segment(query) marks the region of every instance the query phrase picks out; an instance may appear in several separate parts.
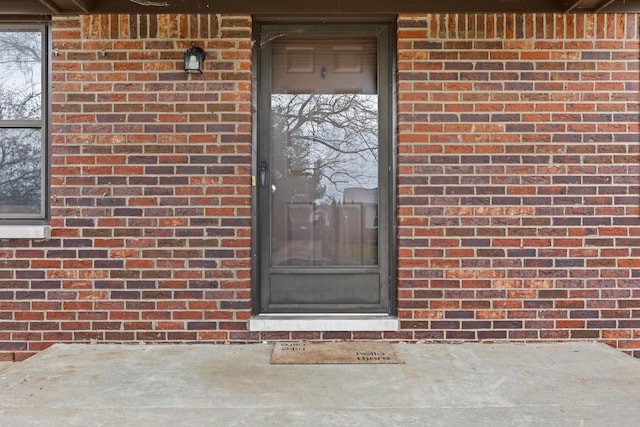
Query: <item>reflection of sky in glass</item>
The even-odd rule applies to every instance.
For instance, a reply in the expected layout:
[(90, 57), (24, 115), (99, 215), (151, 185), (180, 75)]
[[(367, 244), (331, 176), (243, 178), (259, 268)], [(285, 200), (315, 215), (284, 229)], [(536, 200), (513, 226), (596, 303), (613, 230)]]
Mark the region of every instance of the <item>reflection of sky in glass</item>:
[(298, 169), (309, 174), (321, 173), (320, 185), (326, 189), (325, 202), (343, 201), (344, 189), (353, 188), (374, 189), (378, 187), (378, 162), (377, 95), (347, 94), (297, 95), (279, 94), (272, 96), (272, 111), (285, 119), (286, 123), (283, 130), (289, 142), (288, 159), (294, 159)]
[(31, 32), (5, 31), (0, 33), (0, 119), (32, 119), (37, 120), (41, 118), (41, 82), (42, 77), (41, 56), (42, 34), (38, 32)]

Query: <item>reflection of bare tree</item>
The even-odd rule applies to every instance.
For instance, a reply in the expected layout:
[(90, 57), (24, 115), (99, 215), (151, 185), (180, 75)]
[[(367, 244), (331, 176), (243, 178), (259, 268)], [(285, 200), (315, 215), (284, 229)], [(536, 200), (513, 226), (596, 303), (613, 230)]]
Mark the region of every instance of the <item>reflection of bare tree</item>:
[(40, 207), (40, 194), (41, 186), (40, 182), (41, 172), (40, 160), (41, 156), (40, 134), (39, 130), (25, 129), (1, 129), (0, 134), (0, 213), (13, 213), (38, 212)]
[(37, 31), (0, 31), (0, 119), (5, 121), (5, 125), (0, 127), (0, 214), (40, 214), (41, 204), (42, 148), (42, 77), (41, 72), (42, 50), (42, 32)]
[(272, 94), (271, 130), (272, 170), (272, 262), (281, 265), (312, 266), (329, 265), (374, 265), (377, 261), (378, 114), (377, 95), (349, 94)]
[(350, 94), (305, 94), (303, 95), (273, 95), (274, 133), (281, 134), (288, 144), (285, 151), (289, 161), (289, 173), (305, 174), (316, 177), (318, 184), (325, 187), (330, 185), (337, 191), (341, 193), (346, 186), (365, 187), (377, 180), (377, 96)]
[(41, 32), (0, 32), (0, 119), (40, 119), (41, 107)]

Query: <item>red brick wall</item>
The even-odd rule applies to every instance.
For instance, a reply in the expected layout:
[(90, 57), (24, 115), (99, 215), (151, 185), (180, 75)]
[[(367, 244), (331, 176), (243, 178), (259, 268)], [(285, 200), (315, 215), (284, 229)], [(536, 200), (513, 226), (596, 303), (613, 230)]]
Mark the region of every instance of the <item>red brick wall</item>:
[[(5, 241), (0, 244), (0, 358), (16, 352), (18, 359), (58, 341), (233, 341), (235, 332), (245, 330), (250, 308), (251, 184), (251, 19), (245, 16), (106, 16), (63, 17), (53, 19), (51, 202), (52, 239), (47, 241)], [(183, 70), (183, 53), (194, 42), (207, 51), (205, 74), (188, 76)]]
[(403, 329), (414, 331), (413, 338), (428, 340), (600, 340), (640, 356), (640, 201), (639, 54), (638, 15), (448, 15), (402, 16), (399, 22), (399, 277), (399, 311)]
[[(396, 333), (248, 333), (251, 295), (251, 18), (211, 15), (101, 16), (54, 18), (53, 25), (51, 217), (52, 239), (43, 241), (0, 240), (0, 360), (21, 359), (56, 342), (216, 342), (272, 339), (513, 340), (598, 339), (640, 356), (640, 186), (638, 108), (638, 15), (443, 15), (401, 16), (398, 30), (399, 312), (403, 329)], [(205, 74), (188, 76), (182, 70), (182, 54), (193, 42), (206, 49)]]

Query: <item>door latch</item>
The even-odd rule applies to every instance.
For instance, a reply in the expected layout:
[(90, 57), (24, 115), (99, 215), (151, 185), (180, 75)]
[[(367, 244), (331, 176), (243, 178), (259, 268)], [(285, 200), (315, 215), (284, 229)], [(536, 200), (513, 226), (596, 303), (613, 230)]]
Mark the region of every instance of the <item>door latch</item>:
[(262, 161), (260, 167), (260, 177), (261, 187), (264, 188), (266, 181), (267, 167), (267, 163), (266, 161)]

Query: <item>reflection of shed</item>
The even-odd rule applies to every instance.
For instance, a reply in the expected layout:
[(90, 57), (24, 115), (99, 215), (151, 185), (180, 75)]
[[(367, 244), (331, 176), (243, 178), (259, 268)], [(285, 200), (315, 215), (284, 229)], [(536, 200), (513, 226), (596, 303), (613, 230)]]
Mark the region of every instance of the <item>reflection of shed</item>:
[(370, 260), (367, 262), (373, 262), (376, 256), (369, 248), (377, 247), (377, 231), (378, 219), (377, 217), (378, 189), (352, 188), (347, 188), (344, 192), (344, 201), (339, 212), (338, 223), (336, 240), (341, 253), (346, 257), (350, 256), (359, 259)]
[(377, 229), (378, 223), (377, 213), (378, 195), (378, 189), (352, 188), (348, 188), (344, 190), (344, 206), (353, 205), (359, 205), (362, 212), (362, 220), (365, 229)]

